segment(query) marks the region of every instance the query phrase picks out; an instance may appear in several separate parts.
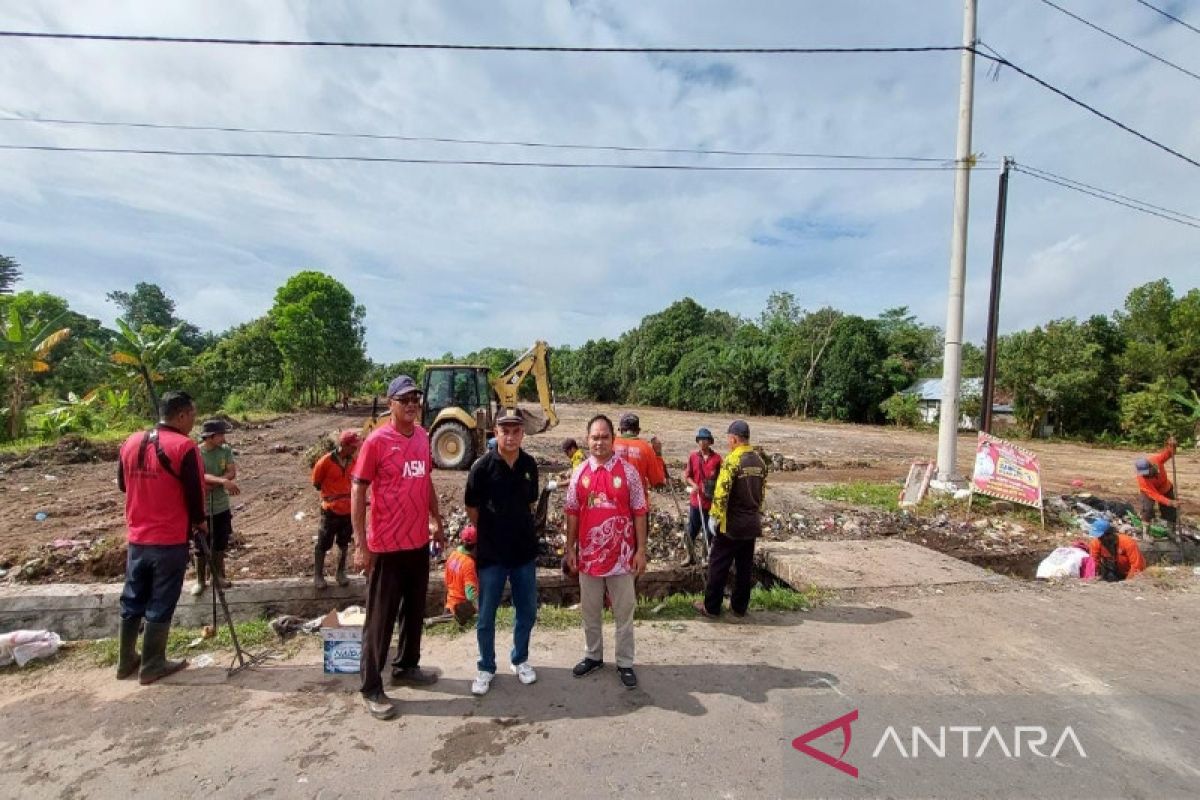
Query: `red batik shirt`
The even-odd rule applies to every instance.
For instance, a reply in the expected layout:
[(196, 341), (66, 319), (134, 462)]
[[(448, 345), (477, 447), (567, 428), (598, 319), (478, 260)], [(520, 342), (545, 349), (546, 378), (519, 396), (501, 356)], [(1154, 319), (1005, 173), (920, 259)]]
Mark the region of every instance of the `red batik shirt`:
[(578, 518), (579, 558), (579, 572), (595, 577), (616, 576), (633, 573), (632, 560), (637, 548), (633, 519), (648, 513), (645, 492), (637, 468), (614, 454), (606, 463), (600, 464), (595, 457), (590, 457), (572, 475), (565, 502), (565, 514)]

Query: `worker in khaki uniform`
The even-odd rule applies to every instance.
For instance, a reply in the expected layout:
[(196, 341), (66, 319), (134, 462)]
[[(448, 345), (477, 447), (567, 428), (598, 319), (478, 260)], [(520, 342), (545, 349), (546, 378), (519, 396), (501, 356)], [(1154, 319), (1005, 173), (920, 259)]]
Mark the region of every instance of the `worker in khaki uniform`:
[(704, 600), (694, 603), (695, 610), (704, 617), (714, 618), (719, 617), (730, 567), (735, 569), (735, 581), (730, 603), (731, 610), (736, 617), (744, 617), (748, 609), (752, 585), (752, 575), (755, 541), (761, 534), (762, 525), (761, 510), (765, 499), (767, 468), (763, 458), (749, 445), (750, 433), (748, 422), (736, 419), (728, 428), (728, 444), (731, 450), (724, 460), (718, 477), (709, 518), (710, 530), (714, 535)]

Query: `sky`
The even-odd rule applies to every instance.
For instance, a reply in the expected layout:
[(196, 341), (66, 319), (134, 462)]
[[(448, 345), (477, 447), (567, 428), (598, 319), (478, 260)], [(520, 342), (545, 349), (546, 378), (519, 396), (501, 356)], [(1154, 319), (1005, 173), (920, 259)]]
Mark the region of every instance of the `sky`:
[[(297, 161), (0, 150), (0, 252), (22, 263), (22, 289), (54, 292), (80, 311), (110, 324), (117, 311), (104, 294), (149, 280), (175, 298), (179, 315), (216, 332), (265, 314), (278, 287), (299, 269), (321, 269), (344, 283), (365, 307), (369, 356), (381, 362), (496, 346), (522, 348), (541, 338), (556, 346), (618, 335), (681, 297), (755, 319), (772, 291), (791, 291), (808, 310), (828, 305), (865, 316), (905, 305), (925, 323), (945, 326), (954, 183), (953, 171), (665, 171)], [(919, 166), (923, 163), (607, 151), (45, 124), (3, 118), (29, 117), (615, 146), (917, 157), (954, 160), (960, 54), (760, 55), (569, 54), (249, 47), (0, 39), (0, 145), (166, 149), (438, 159), (694, 165)], [(403, 2), (32, 2), (0, 4), (0, 29), (77, 33), (471, 44), (667, 47), (953, 46), (961, 43), (963, 7), (959, 0), (788, 0), (784, 2)], [(1010, 182), (1000, 331), (1117, 310), (1132, 287), (1165, 276), (1180, 294), (1200, 284), (1200, 231), (1014, 173)], [(1007, 69), (995, 75), (982, 59), (976, 66), (973, 151), (983, 159), (971, 178), (965, 338), (983, 341), (1000, 157), (1200, 217), (1200, 169), (1151, 146)], [(1014, 63), (1176, 150), (1200, 161), (1200, 81), (1115, 42), (1037, 0), (980, 1), (978, 37)], [(1129, 0), (1058, 0), (1058, 4), (1184, 68), (1200, 73), (1200, 35)], [(1200, 9), (1178, 0), (1153, 3), (1200, 27)]]

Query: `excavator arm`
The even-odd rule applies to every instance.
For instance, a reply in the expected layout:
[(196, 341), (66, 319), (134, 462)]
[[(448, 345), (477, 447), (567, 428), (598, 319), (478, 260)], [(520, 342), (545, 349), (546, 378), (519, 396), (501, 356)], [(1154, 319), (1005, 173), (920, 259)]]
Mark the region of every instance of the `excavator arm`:
[(554, 406), (549, 371), (549, 348), (545, 341), (539, 341), (490, 382), (500, 408), (517, 408), (519, 389), (526, 376), (532, 373), (534, 377), (539, 401), (545, 418), (535, 421), (526, 415), (526, 433), (540, 433), (559, 424)]

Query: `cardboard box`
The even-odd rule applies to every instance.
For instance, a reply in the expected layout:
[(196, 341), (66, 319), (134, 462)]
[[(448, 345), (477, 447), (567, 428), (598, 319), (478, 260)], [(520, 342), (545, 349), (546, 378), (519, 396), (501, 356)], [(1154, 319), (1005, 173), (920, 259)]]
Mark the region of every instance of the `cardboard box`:
[(332, 609), (321, 622), (320, 632), (323, 643), (323, 656), (324, 672), (328, 674), (355, 674), (360, 672), (363, 626), (365, 619), (365, 613), (360, 607), (351, 607), (341, 612)]

